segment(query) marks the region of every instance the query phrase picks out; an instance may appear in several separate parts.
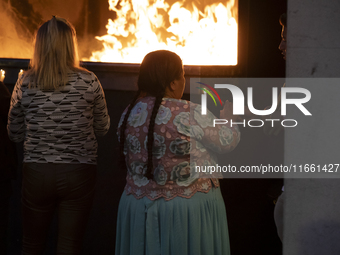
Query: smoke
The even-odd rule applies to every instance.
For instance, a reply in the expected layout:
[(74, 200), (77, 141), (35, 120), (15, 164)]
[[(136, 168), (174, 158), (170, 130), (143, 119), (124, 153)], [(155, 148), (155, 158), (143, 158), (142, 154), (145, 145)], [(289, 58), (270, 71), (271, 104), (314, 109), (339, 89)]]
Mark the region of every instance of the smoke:
[(79, 0), (75, 1), (63, 0), (0, 0), (0, 58), (31, 58), (33, 53), (33, 42), (35, 33), (40, 26), (54, 15), (65, 18), (75, 26), (79, 45), (79, 55), (81, 59), (91, 56), (92, 51), (100, 49), (101, 45), (95, 38), (101, 30), (105, 30), (105, 25), (108, 18), (102, 17), (102, 13), (108, 12), (108, 0)]
[[(4, 0), (0, 0), (0, 58), (31, 58), (33, 51), (33, 43), (34, 24), (31, 22), (27, 22), (27, 16), (21, 14), (19, 10), (9, 1)], [(22, 7), (25, 7), (25, 0), (21, 1)]]

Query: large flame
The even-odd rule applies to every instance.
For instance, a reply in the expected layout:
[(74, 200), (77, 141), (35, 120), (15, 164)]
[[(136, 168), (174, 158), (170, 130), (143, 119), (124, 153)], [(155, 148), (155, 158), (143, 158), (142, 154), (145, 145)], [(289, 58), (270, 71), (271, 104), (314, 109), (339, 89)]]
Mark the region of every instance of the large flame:
[(107, 35), (95, 37), (103, 43), (103, 50), (93, 52), (91, 57), (87, 60), (94, 61), (128, 63), (141, 63), (142, 59), (148, 52), (160, 49), (165, 49), (176, 52), (183, 60), (184, 64), (189, 65), (237, 65), (237, 7), (235, 8), (235, 0), (230, 0), (224, 4), (220, 2), (211, 4), (204, 7), (198, 7), (193, 3), (189, 5), (181, 1), (176, 2), (170, 6), (165, 0), (109, 0), (109, 9), (116, 13), (116, 19), (108, 19), (107, 30)]

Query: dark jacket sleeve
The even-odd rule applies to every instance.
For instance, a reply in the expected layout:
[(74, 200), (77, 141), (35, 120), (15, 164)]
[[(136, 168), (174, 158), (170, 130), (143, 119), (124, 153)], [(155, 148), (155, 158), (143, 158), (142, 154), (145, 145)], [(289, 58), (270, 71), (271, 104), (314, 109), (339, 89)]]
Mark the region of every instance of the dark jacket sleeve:
[(15, 146), (9, 139), (7, 131), (7, 120), (11, 97), (10, 93), (4, 83), (0, 81), (0, 160), (1, 164), (0, 171), (0, 183), (8, 180), (14, 178), (16, 170), (17, 162), (17, 156)]
[(3, 121), (7, 122), (9, 107), (10, 107), (10, 103), (11, 95), (9, 91), (3, 82), (0, 82), (0, 116)]

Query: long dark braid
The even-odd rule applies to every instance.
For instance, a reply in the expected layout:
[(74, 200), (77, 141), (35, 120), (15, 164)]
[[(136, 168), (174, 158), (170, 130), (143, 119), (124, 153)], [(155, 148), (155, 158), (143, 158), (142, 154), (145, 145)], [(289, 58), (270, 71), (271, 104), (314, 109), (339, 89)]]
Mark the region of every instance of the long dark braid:
[[(165, 95), (166, 89), (170, 87), (171, 82), (180, 78), (183, 73), (182, 65), (182, 61), (178, 55), (172, 52), (164, 50), (160, 50), (149, 53), (145, 56), (140, 67), (138, 82), (139, 91), (149, 96), (155, 97), (155, 102), (149, 121), (147, 147), (148, 159), (146, 172), (143, 174), (149, 179), (153, 179), (153, 157), (154, 131), (155, 121), (162, 99)], [(122, 140), (125, 136), (121, 129), (121, 154), (123, 157), (124, 143)], [(125, 129), (128, 116), (125, 116), (124, 123), (123, 121), (122, 129)], [(130, 105), (127, 115), (129, 115), (134, 103)]]
[(152, 179), (153, 177), (153, 154), (154, 132), (155, 120), (165, 92), (163, 92), (155, 98), (155, 102), (154, 105), (150, 119), (148, 131), (148, 139), (147, 144), (148, 156), (147, 171), (145, 174), (145, 175), (148, 179)]
[(126, 170), (127, 169), (126, 164), (124, 152), (125, 138), (125, 131), (127, 123), (127, 121), (132, 109), (134, 106), (137, 100), (140, 95), (140, 91), (138, 89), (137, 93), (130, 104), (127, 111), (122, 124), (120, 128), (120, 162), (119, 164), (121, 168)]

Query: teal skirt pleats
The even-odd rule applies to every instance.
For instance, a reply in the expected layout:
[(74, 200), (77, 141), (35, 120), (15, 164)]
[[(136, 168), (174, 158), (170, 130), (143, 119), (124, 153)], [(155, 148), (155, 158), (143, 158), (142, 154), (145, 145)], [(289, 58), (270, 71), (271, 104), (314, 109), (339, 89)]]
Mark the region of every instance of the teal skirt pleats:
[(128, 195), (124, 192), (121, 198), (119, 206), (117, 224), (116, 247), (116, 255), (229, 255), (230, 253), (228, 230), (225, 205), (219, 188), (213, 188), (207, 193), (198, 192), (190, 199), (178, 197), (166, 202), (162, 197), (153, 201), (145, 197), (137, 200), (133, 195)]

